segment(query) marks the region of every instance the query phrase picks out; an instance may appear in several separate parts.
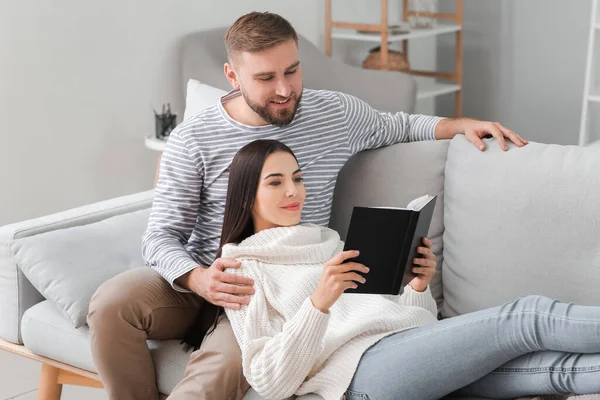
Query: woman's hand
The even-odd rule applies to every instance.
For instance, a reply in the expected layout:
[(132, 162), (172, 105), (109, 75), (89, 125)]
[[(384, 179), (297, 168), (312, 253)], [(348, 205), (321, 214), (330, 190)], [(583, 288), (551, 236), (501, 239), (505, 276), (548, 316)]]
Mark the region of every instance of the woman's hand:
[(328, 313), (329, 309), (347, 289), (358, 287), (354, 281), (358, 282), (365, 283), (366, 279), (355, 271), (367, 273), (370, 269), (361, 264), (354, 262), (342, 263), (347, 259), (357, 257), (360, 252), (352, 250), (343, 252), (334, 257), (326, 263), (317, 287), (311, 298), (314, 307), (324, 313)]
[(423, 246), (418, 247), (417, 252), (423, 255), (425, 258), (416, 258), (412, 261), (418, 265), (411, 270), (419, 276), (415, 277), (409, 284), (415, 291), (424, 292), (429, 284), (436, 271), (437, 259), (431, 250), (432, 243), (428, 238), (423, 238)]

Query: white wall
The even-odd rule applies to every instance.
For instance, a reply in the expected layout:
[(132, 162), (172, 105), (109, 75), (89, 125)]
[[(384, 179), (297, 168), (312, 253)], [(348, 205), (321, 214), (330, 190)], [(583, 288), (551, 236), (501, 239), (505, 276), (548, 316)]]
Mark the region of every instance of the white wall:
[[(590, 20), (591, 0), (568, 1), (564, 0), (496, 0), (492, 1), (464, 0), (464, 114), (471, 117), (499, 121), (530, 140), (544, 143), (577, 144), (580, 124), (588, 36)], [(448, 56), (453, 50), (453, 42), (440, 36), (438, 59), (441, 68), (447, 67)], [(453, 103), (445, 99), (438, 102), (437, 112), (442, 114), (453, 108)]]
[(181, 37), (189, 32), (230, 24), (243, 13), (254, 10), (268, 10), (285, 15), (311, 42), (320, 43), (323, 24), (322, 0), (286, 1), (215, 1), (179, 0), (172, 2), (161, 0), (96, 1), (0, 0), (0, 225), (46, 214), (104, 199), (148, 189), (152, 187), (157, 155), (143, 146), (143, 136), (153, 133), (153, 107), (158, 108), (163, 102), (182, 103), (175, 96), (179, 82), (172, 81), (177, 67), (176, 44)]
[[(194, 31), (229, 25), (242, 14), (255, 10), (276, 12), (288, 19), (302, 35), (323, 49), (324, 0), (283, 1), (273, 0), (234, 1), (178, 0), (173, 2), (161, 0), (96, 1), (0, 0), (0, 225), (151, 188), (158, 154), (143, 147), (143, 137), (153, 133), (153, 109), (169, 101), (182, 116), (183, 106), (177, 80), (177, 43), (185, 35)], [(379, 20), (379, 6), (363, 0), (334, 0), (334, 18), (341, 20)], [(336, 43), (335, 56), (353, 64), (360, 64), (369, 47)], [(435, 48), (413, 51), (413, 59), (426, 64), (435, 65)], [(418, 109), (433, 112), (432, 103)], [(391, 7), (391, 14), (398, 13), (398, 8)]]

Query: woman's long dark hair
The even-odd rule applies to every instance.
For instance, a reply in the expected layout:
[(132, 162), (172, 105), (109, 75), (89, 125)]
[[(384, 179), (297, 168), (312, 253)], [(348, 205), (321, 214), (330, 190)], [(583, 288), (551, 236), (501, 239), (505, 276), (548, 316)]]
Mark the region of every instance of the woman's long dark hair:
[[(241, 148), (236, 154), (232, 161), (229, 172), (229, 177), (223, 224), (220, 243), (216, 258), (221, 256), (223, 246), (228, 243), (239, 243), (254, 234), (254, 226), (252, 218), (252, 212), (263, 166), (268, 156), (277, 152), (286, 152), (297, 158), (292, 150), (284, 144), (275, 140), (256, 140)], [(197, 350), (206, 336), (213, 332), (217, 325), (220, 315), (224, 314), (224, 309), (206, 301), (202, 306), (196, 318), (190, 327), (182, 342), (185, 346), (185, 350)]]

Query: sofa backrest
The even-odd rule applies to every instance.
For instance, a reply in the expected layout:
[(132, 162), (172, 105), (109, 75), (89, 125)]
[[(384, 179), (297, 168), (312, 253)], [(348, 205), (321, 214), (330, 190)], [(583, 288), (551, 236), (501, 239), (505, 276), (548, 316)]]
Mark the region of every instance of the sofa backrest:
[(441, 270), (443, 245), (442, 245), (444, 197), (444, 170), (449, 142), (448, 140), (423, 142), (402, 143), (379, 149), (362, 152), (351, 159), (340, 172), (335, 189), (330, 227), (338, 231), (343, 239), (345, 238), (353, 206), (381, 206), (404, 207), (412, 200), (425, 194), (438, 195), (432, 221), (429, 232), (429, 237), (433, 243), (433, 249), (438, 259), (438, 269), (431, 284), (432, 293), (440, 308), (443, 299)]

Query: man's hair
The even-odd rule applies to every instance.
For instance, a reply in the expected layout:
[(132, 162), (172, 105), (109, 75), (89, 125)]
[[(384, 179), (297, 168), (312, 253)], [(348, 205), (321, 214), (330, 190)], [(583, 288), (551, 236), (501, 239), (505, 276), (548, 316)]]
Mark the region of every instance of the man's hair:
[(225, 44), (230, 62), (234, 62), (237, 55), (242, 52), (257, 52), (265, 50), (291, 39), (298, 43), (298, 39), (296, 31), (288, 21), (282, 17), (276, 14), (268, 12), (251, 12), (237, 19), (229, 29), (224, 38)]

